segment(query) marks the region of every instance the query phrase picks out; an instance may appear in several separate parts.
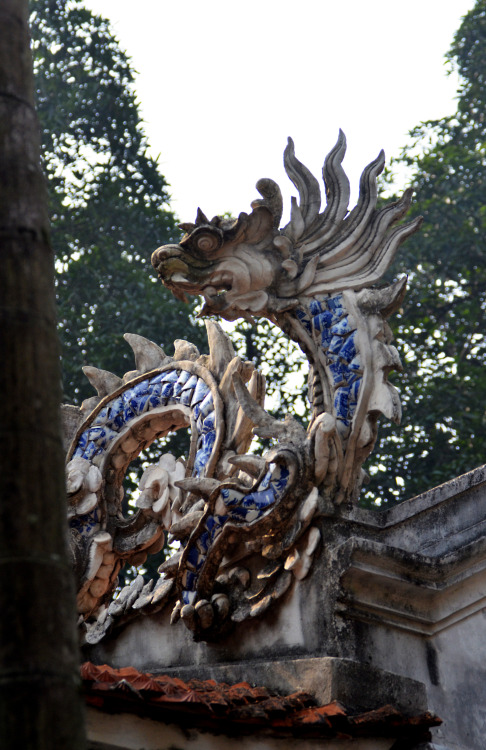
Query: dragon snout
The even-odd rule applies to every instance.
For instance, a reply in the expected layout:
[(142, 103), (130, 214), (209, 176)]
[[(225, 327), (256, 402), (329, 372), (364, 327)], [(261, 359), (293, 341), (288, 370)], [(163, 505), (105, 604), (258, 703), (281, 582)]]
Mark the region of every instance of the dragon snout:
[(184, 250), (178, 245), (166, 245), (157, 249), (152, 255), (151, 261), (153, 266), (157, 271), (159, 277), (164, 284), (169, 284), (173, 282), (178, 283), (178, 282), (187, 283), (190, 272), (190, 267), (184, 256)]
[(166, 287), (170, 289), (176, 298), (187, 303), (183, 288), (188, 289), (188, 281), (189, 267), (183, 257), (183, 249), (178, 245), (164, 245), (153, 252), (151, 259), (152, 265), (157, 272), (159, 278)]
[(151, 257), (152, 266), (159, 272), (171, 264), (177, 263), (182, 264), (183, 262), (181, 257), (183, 252), (182, 248), (178, 245), (164, 245), (154, 251)]

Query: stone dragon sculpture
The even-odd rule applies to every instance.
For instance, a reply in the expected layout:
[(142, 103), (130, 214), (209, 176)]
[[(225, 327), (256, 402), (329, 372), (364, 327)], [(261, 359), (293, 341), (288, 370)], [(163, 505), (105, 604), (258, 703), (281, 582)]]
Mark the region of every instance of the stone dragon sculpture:
[[(67, 468), (71, 543), (78, 576), (78, 604), (88, 641), (97, 642), (110, 628), (139, 612), (152, 613), (173, 602), (172, 623), (181, 619), (197, 639), (212, 640), (232, 624), (261, 614), (293, 584), (308, 575), (321, 535), (314, 521), (325, 508), (356, 501), (364, 474), (361, 466), (374, 446), (379, 413), (394, 421), (400, 420), (400, 398), (386, 376), (401, 365), (386, 320), (404, 298), (406, 277), (389, 286), (374, 287), (389, 267), (401, 243), (420, 227), (420, 219), (399, 225), (410, 204), (410, 190), (398, 201), (377, 210), (377, 176), (385, 166), (383, 152), (363, 171), (357, 205), (348, 213), (349, 183), (341, 164), (347, 147), (343, 133), (324, 162), (323, 173), (327, 202), (322, 212), (320, 184), (296, 157), (291, 139), (284, 153), (284, 166), (300, 197), (292, 200), (290, 222), (281, 229), (282, 197), (278, 184), (267, 178), (256, 183), (261, 198), (252, 202), (252, 212), (231, 220), (219, 217), (209, 220), (199, 209), (195, 223), (180, 225), (185, 233), (180, 243), (156, 249), (151, 260), (161, 280), (180, 299), (199, 294), (204, 298), (203, 314), (232, 320), (265, 316), (298, 344), (309, 360), (309, 396), (313, 413), (307, 430), (291, 415), (279, 422), (264, 410), (265, 381), (252, 364), (236, 356), (229, 338), (215, 321), (207, 321), (210, 355), (201, 355), (191, 343), (176, 341), (174, 358), (169, 357), (155, 344), (131, 333), (125, 336), (135, 353), (136, 369), (122, 378), (95, 368), (84, 368), (98, 395), (80, 407), (64, 407), (68, 443)], [(142, 476), (137, 514), (125, 519), (121, 513), (122, 482), (131, 460), (158, 438), (184, 426), (191, 428), (191, 448), (186, 462), (166, 454)], [(164, 529), (182, 545), (160, 568), (158, 580), (146, 583), (141, 575), (112, 600), (120, 566), (139, 563), (164, 546)], [(254, 435), (275, 440), (272, 448), (262, 456), (247, 453)]]

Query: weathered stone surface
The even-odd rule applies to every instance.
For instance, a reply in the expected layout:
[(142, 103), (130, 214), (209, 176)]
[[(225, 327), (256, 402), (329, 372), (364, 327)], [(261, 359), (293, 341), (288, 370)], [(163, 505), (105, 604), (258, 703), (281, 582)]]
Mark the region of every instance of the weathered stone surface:
[[(129, 663), (141, 670), (224, 679), (244, 679), (287, 690), (291, 687), (317, 691), (324, 702), (329, 696), (348, 695), (348, 700), (364, 699), (368, 708), (385, 693), (405, 709), (406, 696), (415, 696), (410, 709), (422, 707), (426, 690), (428, 709), (443, 718), (443, 726), (433, 730), (434, 748), (441, 747), (451, 750), (483, 750), (484, 718), (480, 703), (486, 681), (486, 537), (483, 520), (486, 516), (486, 466), (474, 471), (384, 513), (342, 508), (319, 522), (325, 545), (313, 576), (297, 584), (269, 617), (241, 623), (237, 635), (230, 634), (215, 643), (192, 643), (188, 632), (168, 626), (168, 612), (133, 623), (89, 652), (90, 658), (120, 667)], [(392, 685), (411, 686), (412, 690), (401, 693)], [(416, 687), (400, 680), (405, 677), (424, 685)], [(375, 669), (394, 674), (389, 682), (387, 676)], [(439, 528), (441, 539), (433, 541), (434, 536)]]
[(326, 705), (336, 700), (355, 713), (372, 710), (387, 704), (393, 705), (400, 713), (412, 716), (428, 709), (425, 686), (421, 682), (350, 660), (331, 657), (283, 659), (275, 661), (243, 661), (230, 664), (202, 666), (194, 665), (163, 670), (163, 674), (177, 676), (183, 679), (213, 679), (218, 682), (234, 683), (245, 682), (255, 685), (264, 685), (268, 689), (280, 694), (302, 691), (310, 693), (319, 705)]

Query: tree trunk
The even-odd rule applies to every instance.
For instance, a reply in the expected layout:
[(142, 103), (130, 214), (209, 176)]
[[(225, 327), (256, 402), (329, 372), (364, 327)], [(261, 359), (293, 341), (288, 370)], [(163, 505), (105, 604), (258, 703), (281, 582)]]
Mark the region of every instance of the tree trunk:
[(0, 11), (0, 479), (0, 748), (76, 750), (85, 746), (79, 683), (79, 656), (76, 638), (74, 596), (66, 540), (66, 514), (63, 463), (59, 413), (60, 393), (59, 353), (56, 329), (53, 277), (53, 258), (50, 245), (44, 181), (39, 166), (39, 129), (34, 109), (27, 0), (1, 0)]

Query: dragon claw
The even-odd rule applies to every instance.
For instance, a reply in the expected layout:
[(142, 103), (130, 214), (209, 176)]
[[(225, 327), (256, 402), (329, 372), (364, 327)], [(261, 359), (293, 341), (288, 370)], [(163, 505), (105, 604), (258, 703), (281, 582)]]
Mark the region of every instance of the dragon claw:
[(175, 623), (180, 618), (188, 629), (195, 634), (199, 634), (210, 629), (219, 628), (227, 620), (230, 610), (229, 599), (225, 594), (219, 593), (214, 595), (211, 600), (201, 599), (194, 605), (190, 604), (182, 605), (180, 601), (173, 610), (171, 621), (176, 615)]
[(213, 624), (214, 616), (214, 611), (212, 606), (210, 602), (202, 598), (196, 605), (195, 610), (195, 614), (197, 617), (198, 623), (203, 630), (207, 630)]

